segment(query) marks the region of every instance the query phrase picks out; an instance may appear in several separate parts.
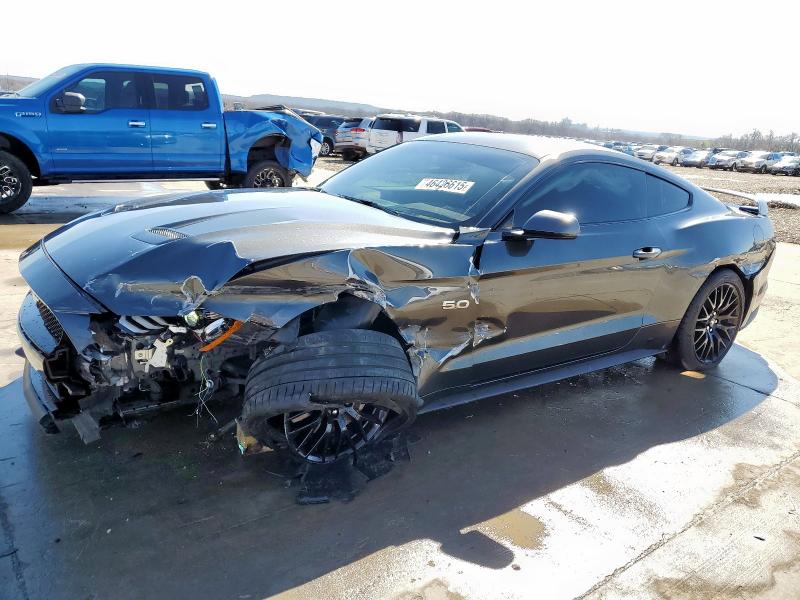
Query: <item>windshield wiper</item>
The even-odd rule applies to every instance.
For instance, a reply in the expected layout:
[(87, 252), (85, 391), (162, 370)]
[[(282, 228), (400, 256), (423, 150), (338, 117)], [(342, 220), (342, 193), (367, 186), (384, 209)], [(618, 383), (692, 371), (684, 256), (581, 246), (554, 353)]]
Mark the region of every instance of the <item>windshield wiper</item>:
[(369, 200), (346, 195), (342, 194), (330, 194), (350, 201), (351, 201), (373, 208), (377, 209), (392, 215), (396, 216), (405, 217), (402, 213), (395, 211), (384, 206), (376, 202)]

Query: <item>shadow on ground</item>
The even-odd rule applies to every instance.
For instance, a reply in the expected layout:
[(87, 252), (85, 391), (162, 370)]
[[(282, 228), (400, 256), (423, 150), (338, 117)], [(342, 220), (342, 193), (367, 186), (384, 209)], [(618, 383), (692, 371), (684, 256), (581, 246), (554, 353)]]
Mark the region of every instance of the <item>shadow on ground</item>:
[(268, 472), (277, 469), (275, 455), (239, 458), (232, 438), (211, 447), (203, 443), (209, 427), (178, 411), (131, 429), (108, 430), (98, 445), (86, 447), (71, 433), (45, 437), (28, 414), (18, 380), (0, 390), (0, 504), (6, 542), (14, 551), (16, 586), (31, 598), (126, 597), (264, 597), (295, 587), (383, 549), (419, 539), (435, 540), (447, 554), (496, 570), (512, 563), (515, 551), (477, 531), (460, 532), (613, 465), (627, 462), (650, 447), (693, 437), (723, 425), (756, 407), (777, 385), (778, 379), (759, 355), (737, 346), (716, 374), (698, 380), (649, 360), (420, 417), (413, 428), (412, 460), (373, 482), (352, 502), (312, 506), (296, 506), (293, 490)]

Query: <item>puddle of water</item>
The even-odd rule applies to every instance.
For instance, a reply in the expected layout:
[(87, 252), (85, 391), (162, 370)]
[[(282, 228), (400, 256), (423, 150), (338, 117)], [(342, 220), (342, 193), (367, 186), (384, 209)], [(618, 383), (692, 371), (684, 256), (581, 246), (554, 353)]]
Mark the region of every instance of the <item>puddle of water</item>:
[(534, 549), (540, 548), (544, 539), (547, 535), (547, 529), (543, 523), (531, 515), (518, 508), (463, 530), (461, 534), (473, 530), (477, 530), (495, 539), (506, 540), (521, 548)]
[(4, 223), (0, 223), (0, 249), (6, 250), (13, 249), (24, 250), (47, 234), (60, 226), (59, 224), (44, 224), (16, 223), (10, 224)]

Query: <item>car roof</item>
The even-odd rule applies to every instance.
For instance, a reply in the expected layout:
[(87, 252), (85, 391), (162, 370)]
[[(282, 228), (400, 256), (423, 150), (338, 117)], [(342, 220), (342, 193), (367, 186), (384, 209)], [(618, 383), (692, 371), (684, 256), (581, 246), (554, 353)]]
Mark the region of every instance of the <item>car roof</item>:
[(378, 115), (374, 118), (397, 119), (420, 119), (444, 121), (446, 119), (438, 117), (433, 117), (421, 115), (412, 114), (408, 113), (403, 114), (399, 113), (383, 113)]
[(68, 66), (66, 68), (77, 71), (85, 69), (98, 70), (130, 70), (144, 72), (153, 72), (179, 74), (210, 77), (208, 73), (203, 71), (188, 69), (168, 67), (162, 67), (141, 65), (106, 63), (83, 63)]
[(622, 154), (616, 151), (579, 141), (570, 139), (512, 134), (477, 132), (465, 132), (463, 133), (453, 133), (424, 136), (419, 140), (432, 140), (468, 144), (511, 151), (531, 156), (538, 159), (548, 156), (557, 156), (575, 151), (590, 151), (594, 154), (600, 154), (617, 157)]

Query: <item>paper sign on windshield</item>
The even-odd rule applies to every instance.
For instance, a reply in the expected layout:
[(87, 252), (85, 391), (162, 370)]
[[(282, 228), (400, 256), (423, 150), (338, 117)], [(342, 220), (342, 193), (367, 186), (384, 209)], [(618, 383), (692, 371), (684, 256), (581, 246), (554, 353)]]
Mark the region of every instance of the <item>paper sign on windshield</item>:
[(437, 178), (423, 178), (414, 188), (418, 190), (425, 190), (444, 191), (453, 193), (464, 194), (469, 191), (475, 182), (471, 181)]

